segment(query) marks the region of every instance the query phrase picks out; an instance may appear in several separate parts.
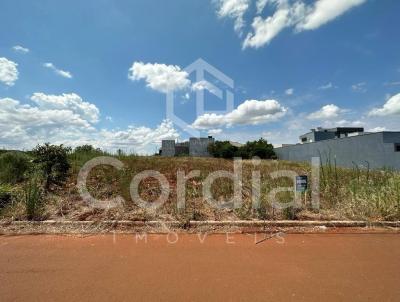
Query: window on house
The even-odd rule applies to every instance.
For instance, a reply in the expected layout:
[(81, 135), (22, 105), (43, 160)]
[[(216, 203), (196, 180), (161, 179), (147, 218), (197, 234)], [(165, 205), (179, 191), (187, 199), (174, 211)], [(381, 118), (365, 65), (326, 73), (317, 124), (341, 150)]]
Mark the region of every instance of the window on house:
[(395, 146), (395, 152), (400, 152), (400, 143), (396, 143)]
[(306, 138), (302, 138), (301, 141), (303, 142), (307, 142), (307, 138), (305, 137)]

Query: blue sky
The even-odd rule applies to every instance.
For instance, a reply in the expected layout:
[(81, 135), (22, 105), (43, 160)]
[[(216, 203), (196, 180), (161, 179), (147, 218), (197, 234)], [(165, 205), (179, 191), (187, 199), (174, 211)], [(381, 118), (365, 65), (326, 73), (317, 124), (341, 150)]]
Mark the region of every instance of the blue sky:
[[(108, 149), (121, 148), (141, 153), (153, 153), (162, 138), (184, 139), (191, 135), (166, 118), (166, 92), (173, 92), (177, 115), (203, 135), (211, 133), (218, 138), (243, 142), (263, 137), (277, 145), (297, 142), (298, 136), (309, 129), (319, 126), (362, 126), (371, 131), (400, 130), (400, 59), (399, 18), (400, 2), (395, 0), (338, 0), (296, 1), (284, 0), (102, 1), (0, 1), (0, 148), (28, 148), (46, 141), (71, 145), (90, 143)], [(206, 111), (224, 109), (225, 101), (214, 97), (207, 85), (196, 85), (195, 75), (185, 73), (184, 68), (200, 57), (234, 80), (234, 112), (195, 115), (196, 91), (204, 90)], [(206, 80), (222, 89), (221, 82), (206, 74)]]

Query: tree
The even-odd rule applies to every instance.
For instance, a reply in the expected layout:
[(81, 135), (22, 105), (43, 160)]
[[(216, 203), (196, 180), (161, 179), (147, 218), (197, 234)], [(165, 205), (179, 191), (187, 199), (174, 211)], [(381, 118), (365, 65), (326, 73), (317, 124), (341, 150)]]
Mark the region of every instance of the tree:
[(240, 147), (239, 154), (244, 158), (251, 158), (255, 156), (256, 156), (262, 159), (271, 159), (276, 158), (276, 155), (274, 151), (273, 145), (268, 143), (266, 139), (261, 138), (257, 141), (247, 142), (244, 146)]
[(272, 144), (269, 144), (265, 139), (261, 138), (257, 141), (247, 142), (246, 144), (240, 147), (233, 146), (229, 141), (217, 141), (209, 145), (208, 152), (215, 157), (219, 158), (223, 158), (230, 159), (234, 157), (240, 157), (245, 159), (249, 159), (256, 156), (262, 159), (272, 159), (276, 158), (276, 156)]
[(228, 141), (217, 141), (215, 142), (210, 144), (208, 148), (209, 153), (215, 157), (220, 158), (224, 158), (229, 159), (235, 157), (238, 150), (238, 148), (234, 146)]
[(91, 153), (95, 151), (97, 151), (100, 149), (95, 149), (92, 145), (86, 144), (85, 145), (77, 146), (74, 151), (74, 152), (79, 153)]
[(70, 165), (67, 157), (71, 149), (63, 146), (64, 145), (51, 145), (47, 143), (43, 145), (38, 145), (35, 149), (31, 150), (34, 157), (34, 163), (38, 164), (44, 178), (45, 184), (47, 190), (51, 184), (59, 184), (65, 180), (67, 176)]

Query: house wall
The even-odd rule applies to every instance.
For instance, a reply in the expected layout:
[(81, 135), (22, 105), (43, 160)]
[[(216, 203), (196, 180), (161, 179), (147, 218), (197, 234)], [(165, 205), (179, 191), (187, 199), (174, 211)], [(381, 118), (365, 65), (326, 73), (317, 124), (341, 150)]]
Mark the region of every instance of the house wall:
[(208, 145), (213, 142), (214, 142), (214, 138), (190, 138), (189, 143), (189, 155), (191, 156), (202, 157), (206, 157), (210, 156), (209, 152), (208, 151)]
[(294, 161), (309, 162), (312, 157), (317, 157), (321, 156), (321, 161), (324, 165), (330, 158), (333, 164), (335, 157), (337, 166), (350, 167), (354, 167), (354, 164), (363, 167), (369, 166), (372, 170), (386, 167), (400, 170), (400, 152), (395, 152), (395, 144), (400, 142), (400, 132), (380, 132), (360, 135), (358, 136), (327, 140), (311, 143), (299, 144), (276, 148), (275, 151), (279, 159)]
[(162, 151), (161, 155), (167, 157), (171, 157), (175, 156), (175, 141), (173, 140), (162, 140)]

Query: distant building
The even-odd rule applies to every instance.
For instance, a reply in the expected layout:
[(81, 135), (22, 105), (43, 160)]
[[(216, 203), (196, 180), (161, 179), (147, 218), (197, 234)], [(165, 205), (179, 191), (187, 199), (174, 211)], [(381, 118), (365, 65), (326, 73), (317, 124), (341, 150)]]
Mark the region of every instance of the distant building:
[(214, 137), (210, 136), (206, 138), (197, 138), (191, 137), (188, 141), (177, 143), (173, 140), (162, 140), (162, 146), (160, 150), (160, 156), (170, 157), (182, 155), (185, 155), (197, 157), (205, 157), (210, 156), (208, 149), (209, 144), (215, 142)]
[(312, 157), (321, 157), (322, 165), (329, 161), (333, 164), (335, 163), (339, 166), (351, 168), (355, 166), (376, 169), (387, 168), (400, 170), (400, 132), (386, 132), (370, 133), (364, 132), (364, 128), (343, 128), (326, 129), (322, 128), (312, 129), (310, 132), (300, 136), (301, 143), (293, 145), (285, 145), (274, 149), (279, 159), (293, 161), (305, 162), (310, 161)]
[(360, 133), (364, 133), (364, 128), (345, 127), (331, 128), (323, 128), (319, 127), (316, 129), (311, 129), (311, 132), (305, 134), (301, 136), (300, 137), (300, 141), (303, 143), (307, 143), (320, 141), (330, 139), (347, 137), (356, 135)]

